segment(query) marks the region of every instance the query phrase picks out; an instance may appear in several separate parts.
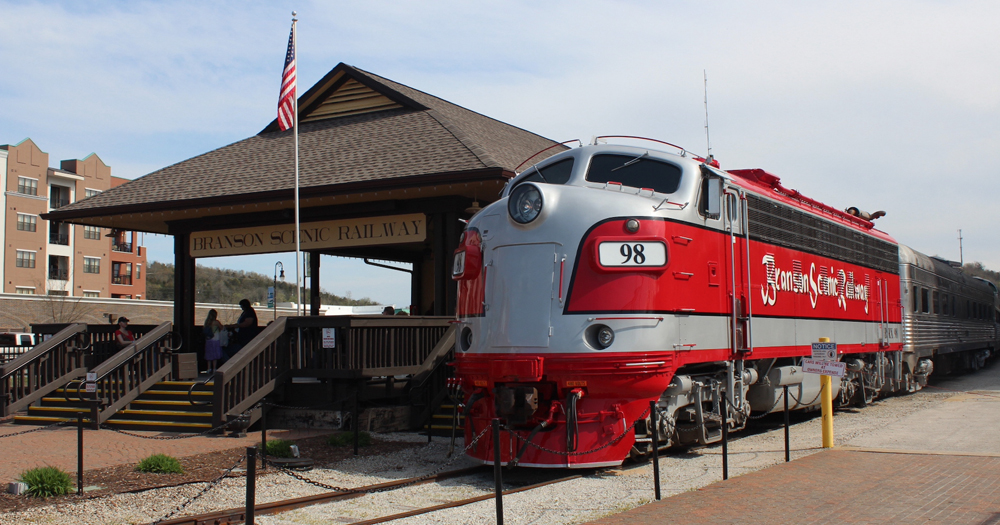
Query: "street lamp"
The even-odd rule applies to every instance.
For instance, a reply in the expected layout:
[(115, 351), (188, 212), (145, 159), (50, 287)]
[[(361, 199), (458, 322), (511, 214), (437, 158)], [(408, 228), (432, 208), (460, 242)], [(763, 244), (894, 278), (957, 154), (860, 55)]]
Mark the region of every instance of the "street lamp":
[(282, 263), (279, 261), (275, 263), (274, 286), (273, 311), (274, 320), (276, 320), (277, 289), (277, 280), (279, 276), (279, 268), (280, 270), (280, 277), (283, 281), (285, 277)]

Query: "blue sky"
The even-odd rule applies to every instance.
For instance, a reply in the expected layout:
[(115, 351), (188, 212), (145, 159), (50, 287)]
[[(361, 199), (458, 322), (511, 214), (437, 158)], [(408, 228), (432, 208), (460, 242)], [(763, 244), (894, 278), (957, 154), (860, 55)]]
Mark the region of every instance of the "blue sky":
[[(1000, 270), (1000, 232), (996, 227), (1000, 174), (1000, 3), (986, 1), (706, 2), (580, 1), (568, 2), (140, 2), (0, 2), (0, 50), (6, 62), (0, 85), (0, 143), (16, 143), (29, 136), (50, 155), (51, 163), (96, 152), (121, 177), (134, 178), (257, 133), (274, 118), (291, 10), (299, 11), (299, 85), (302, 92), (342, 61), (559, 141), (610, 134), (644, 135), (704, 151), (703, 71), (707, 71), (713, 152), (725, 168), (761, 167), (780, 176), (785, 185), (834, 206), (888, 211), (877, 226), (919, 251), (958, 260), (958, 229), (963, 229), (965, 258)], [(404, 304), (408, 303), (406, 274), (364, 267), (360, 262), (324, 257), (323, 287), (335, 293)], [(271, 273), (280, 259), (294, 280), (292, 254), (203, 260), (201, 263)], [(173, 261), (171, 238), (146, 235), (151, 260)]]

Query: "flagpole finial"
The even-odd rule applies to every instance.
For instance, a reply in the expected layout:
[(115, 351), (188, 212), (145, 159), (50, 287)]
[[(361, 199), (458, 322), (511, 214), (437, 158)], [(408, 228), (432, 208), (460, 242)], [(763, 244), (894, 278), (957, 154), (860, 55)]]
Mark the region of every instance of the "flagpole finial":
[(297, 16), (297, 12), (296, 11), (292, 11), (292, 14), (293, 18)]

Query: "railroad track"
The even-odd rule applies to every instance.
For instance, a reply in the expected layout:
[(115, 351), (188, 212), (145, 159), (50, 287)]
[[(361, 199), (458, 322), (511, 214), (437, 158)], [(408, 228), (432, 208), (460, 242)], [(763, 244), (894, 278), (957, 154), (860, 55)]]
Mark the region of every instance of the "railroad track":
[[(384, 483), (358, 487), (348, 491), (335, 491), (309, 496), (254, 505), (254, 512), (256, 516), (282, 513), (300, 508), (361, 497), (372, 491), (383, 491), (482, 473), (490, 472), (492, 467), (478, 466), (445, 472), (436, 475), (411, 478)], [(158, 525), (219, 525), (246, 522), (246, 509), (242, 507), (228, 509), (161, 521)], [(443, 504), (411, 510), (378, 518), (355, 522), (354, 525), (376, 524), (450, 508), (458, 507), (494, 498), (493, 493)], [(503, 491), (504, 495), (518, 493), (580, 477), (584, 474), (574, 474)]]

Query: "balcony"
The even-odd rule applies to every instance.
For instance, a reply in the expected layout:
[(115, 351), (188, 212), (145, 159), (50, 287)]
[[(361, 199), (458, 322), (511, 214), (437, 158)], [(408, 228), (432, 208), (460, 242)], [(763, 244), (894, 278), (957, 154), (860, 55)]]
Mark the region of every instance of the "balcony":
[(54, 197), (50, 199), (50, 209), (54, 209), (68, 205), (70, 202), (68, 198), (56, 198)]
[(132, 285), (132, 275), (112, 275), (112, 284), (119, 285)]
[(113, 243), (112, 250), (116, 252), (128, 253), (132, 253), (132, 243)]
[(62, 268), (50, 267), (48, 274), (48, 279), (55, 280), (68, 280), (69, 272), (67, 268)]
[(50, 232), (50, 236), (49, 241), (50, 244), (62, 245), (69, 246), (69, 235), (66, 233)]

